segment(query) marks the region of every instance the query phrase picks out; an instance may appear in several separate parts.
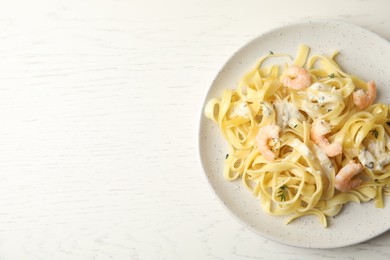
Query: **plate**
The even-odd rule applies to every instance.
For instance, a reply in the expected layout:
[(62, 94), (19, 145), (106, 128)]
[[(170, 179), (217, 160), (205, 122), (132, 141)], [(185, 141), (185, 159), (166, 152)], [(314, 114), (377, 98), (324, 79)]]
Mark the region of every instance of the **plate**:
[(385, 209), (377, 209), (372, 201), (360, 204), (352, 203), (346, 204), (340, 214), (334, 217), (328, 218), (328, 228), (323, 228), (316, 216), (309, 216), (298, 219), (287, 225), (283, 224), (286, 217), (270, 216), (262, 210), (258, 198), (254, 197), (243, 185), (240, 179), (231, 183), (223, 178), (223, 167), (225, 156), (228, 150), (226, 142), (220, 134), (218, 126), (204, 116), (203, 112), (206, 102), (214, 97), (220, 97), (225, 88), (235, 88), (240, 79), (255, 63), (260, 56), (271, 51), (275, 53), (282, 52), (295, 56), (299, 44), (304, 43), (311, 47), (311, 53), (316, 53), (330, 55), (335, 49), (340, 51), (337, 61), (346, 72), (358, 75), (367, 81), (372, 79), (376, 81), (378, 89), (377, 101), (389, 104), (389, 94), (385, 87), (390, 87), (390, 46), (388, 41), (369, 31), (355, 25), (338, 22), (307, 22), (278, 28), (261, 35), (248, 43), (236, 52), (221, 69), (215, 78), (208, 91), (203, 104), (199, 130), (199, 154), (204, 171), (211, 186), (218, 197), (226, 207), (241, 223), (262, 236), (274, 241), (289, 245), (308, 248), (333, 248), (351, 245), (365, 241), (386, 232), (390, 227), (390, 197), (385, 198)]

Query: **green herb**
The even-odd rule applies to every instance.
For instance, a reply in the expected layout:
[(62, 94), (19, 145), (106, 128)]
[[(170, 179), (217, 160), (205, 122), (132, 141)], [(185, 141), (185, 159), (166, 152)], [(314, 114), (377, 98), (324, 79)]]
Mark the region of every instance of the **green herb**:
[(328, 112), (331, 112), (332, 110), (333, 109), (328, 109)]
[(294, 125), (294, 128), (298, 127), (296, 126), (298, 125)]
[(286, 194), (288, 187), (285, 185), (284, 185), (280, 187), (278, 193), (278, 197), (279, 197), (281, 201), (286, 201)]
[(332, 73), (327, 76), (330, 78), (334, 78), (336, 76), (334, 75), (336, 74)]
[(377, 129), (372, 130), (370, 131), (375, 138), (377, 139), (378, 137), (378, 133)]
[(275, 53), (273, 51), (269, 51), (269, 54), (272, 55)]
[(225, 158), (226, 160), (229, 156), (229, 154), (226, 154)]
[(368, 165), (364, 165), (368, 168), (371, 169), (374, 167), (374, 162), (369, 162)]

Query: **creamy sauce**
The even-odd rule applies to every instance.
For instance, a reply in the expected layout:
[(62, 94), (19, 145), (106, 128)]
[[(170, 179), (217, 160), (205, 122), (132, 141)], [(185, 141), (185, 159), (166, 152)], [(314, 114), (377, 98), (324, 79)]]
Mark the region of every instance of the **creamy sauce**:
[(320, 163), (321, 167), (326, 174), (327, 178), (330, 179), (330, 176), (334, 175), (334, 169), (332, 163), (327, 155), (316, 145), (314, 145), (313, 148), (314, 148), (313, 151), (315, 155), (318, 159)]
[(310, 155), (310, 151), (309, 149), (306, 145), (302, 144), (304, 145), (301, 145), (301, 150), (303, 155), (307, 157), (311, 156)]
[(327, 110), (327, 112), (331, 112), (342, 100), (342, 96), (340, 92), (337, 92), (335, 87), (331, 87), (325, 84), (317, 82), (313, 84), (304, 92), (300, 92), (300, 94), (305, 96), (302, 102), (302, 110), (312, 116), (318, 116), (324, 112), (318, 111), (322, 108)]
[(390, 163), (390, 155), (389, 153), (385, 153), (384, 149), (384, 145), (380, 142), (376, 141), (369, 139), (371, 140), (364, 140), (364, 144), (365, 144), (359, 154), (358, 157), (361, 163), (366, 167), (372, 170), (376, 170), (379, 171), (383, 170), (383, 166), (384, 167)]
[(271, 114), (273, 110), (273, 109), (269, 103), (265, 102), (261, 102), (262, 107), (263, 111), (263, 115), (267, 117), (271, 116)]
[(358, 158), (360, 162), (363, 166), (368, 168), (372, 170), (374, 169), (376, 170), (380, 170), (381, 168), (378, 163), (376, 159), (371, 152), (366, 149), (362, 149), (359, 154), (358, 157)]
[(284, 129), (288, 126), (292, 127), (296, 126), (298, 122), (302, 122), (305, 118), (293, 104), (288, 102), (287, 100), (277, 100), (274, 102), (274, 106), (276, 111), (276, 121), (277, 125)]
[(390, 163), (390, 154), (388, 153), (384, 154), (382, 154), (378, 160), (378, 163), (381, 167), (381, 169), (385, 166)]
[(232, 110), (231, 116), (239, 116), (247, 118), (249, 117), (249, 110), (248, 106), (246, 102), (243, 102), (238, 105), (239, 106), (234, 107), (233, 112)]
[(309, 90), (326, 91), (331, 91), (332, 88), (329, 86), (323, 83), (317, 82), (308, 87)]

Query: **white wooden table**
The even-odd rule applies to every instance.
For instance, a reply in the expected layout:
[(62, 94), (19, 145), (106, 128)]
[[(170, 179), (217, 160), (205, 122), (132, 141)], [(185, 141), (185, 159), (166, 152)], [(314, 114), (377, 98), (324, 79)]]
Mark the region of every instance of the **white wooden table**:
[(353, 23), (373, 31), (390, 40), (390, 2), (386, 0), (364, 1), (281, 1), (232, 1), (220, 0), (212, 1), (146, 0), (140, 1), (98, 0), (26, 1), (1, 1), (0, 10), (0, 260), (123, 259), (366, 259), (390, 259), (390, 232), (360, 245), (330, 250), (301, 249), (278, 244), (265, 239), (242, 226), (221, 205), (209, 186), (197, 158), (197, 129), (203, 97), (217, 71), (232, 53), (249, 40), (270, 29), (298, 21), (331, 19)]

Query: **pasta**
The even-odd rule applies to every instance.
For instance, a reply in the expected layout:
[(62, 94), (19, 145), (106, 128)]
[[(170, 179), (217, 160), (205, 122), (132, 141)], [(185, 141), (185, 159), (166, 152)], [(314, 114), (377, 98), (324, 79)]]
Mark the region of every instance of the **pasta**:
[(205, 108), (205, 116), (216, 123), (229, 145), (229, 151), (225, 161), (223, 176), (229, 181), (240, 180), (258, 198), (264, 211), (272, 215), (287, 216), (286, 223), (303, 216), (316, 215), (323, 226), (327, 227), (327, 217), (337, 215), (348, 201), (358, 203), (374, 201), (377, 208), (384, 208), (383, 196), (390, 194), (390, 127), (389, 108), (386, 104), (375, 103), (376, 89), (374, 82), (366, 82), (357, 76), (345, 73), (335, 61), (338, 51), (329, 56), (317, 55), (309, 56), (310, 48), (305, 45), (300, 45), (295, 60), (286, 54), (269, 53), (261, 57), (252, 69), (244, 75), (235, 89), (225, 89), (222, 97), (209, 100)]

